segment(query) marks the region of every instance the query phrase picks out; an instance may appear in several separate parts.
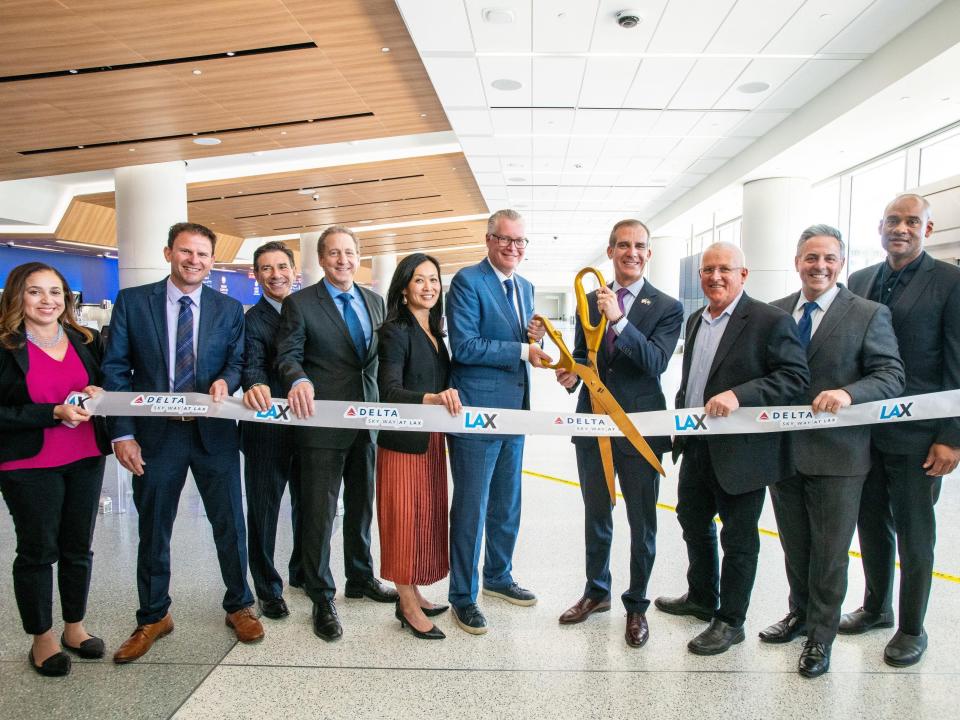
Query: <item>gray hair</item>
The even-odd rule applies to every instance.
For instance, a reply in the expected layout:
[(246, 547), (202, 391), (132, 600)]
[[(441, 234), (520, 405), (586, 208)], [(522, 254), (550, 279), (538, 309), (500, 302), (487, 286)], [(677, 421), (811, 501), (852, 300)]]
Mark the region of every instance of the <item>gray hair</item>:
[(643, 229), (646, 233), (648, 247), (651, 242), (651, 233), (647, 225), (641, 221), (634, 219), (625, 219), (617, 222), (613, 227), (610, 234), (608, 243), (609, 247), (613, 247), (616, 243), (616, 234), (620, 229), (625, 227), (634, 228), (638, 227)]
[(704, 249), (700, 258), (705, 257), (708, 252), (716, 250), (726, 250), (733, 253), (735, 259), (739, 266), (745, 268), (746, 262), (744, 251), (737, 245), (726, 241), (719, 241), (713, 243)]
[(841, 232), (837, 229), (826, 224), (814, 224), (805, 229), (801, 234), (797, 244), (796, 257), (801, 255), (803, 245), (808, 240), (814, 237), (821, 236), (831, 237), (835, 239), (839, 246), (841, 258), (845, 258), (845, 244), (842, 238)]
[(502, 209), (493, 213), (488, 220), (486, 234), (495, 234), (501, 219), (509, 220), (517, 222), (523, 222), (523, 217), (516, 211), (512, 209)]
[(340, 225), (331, 225), (322, 231), (318, 239), (317, 246), (318, 255), (323, 258), (324, 252), (324, 246), (326, 238), (334, 234), (345, 234), (349, 236), (353, 239), (356, 248), (359, 253), (359, 241), (355, 233), (348, 227)]

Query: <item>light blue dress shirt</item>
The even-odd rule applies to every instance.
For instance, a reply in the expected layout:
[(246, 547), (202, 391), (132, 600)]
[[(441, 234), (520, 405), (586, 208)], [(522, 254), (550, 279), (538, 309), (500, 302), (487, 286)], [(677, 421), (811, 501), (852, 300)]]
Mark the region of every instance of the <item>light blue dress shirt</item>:
[(359, 319), (364, 335), (366, 346), (369, 348), (372, 338), (373, 329), (371, 320), (365, 304), (356, 285), (352, 284), (349, 290), (345, 291), (341, 290), (333, 285), (324, 276), (323, 283), (332, 298), (339, 313), (343, 318), (343, 304), (339, 299), (339, 295), (344, 292), (351, 293), (351, 304)]
[(717, 318), (712, 318), (708, 307), (703, 310), (700, 325), (692, 348), (688, 349), (692, 354), (683, 407), (702, 407), (705, 402), (704, 393), (706, 384), (714, 358), (729, 319), (743, 295), (742, 291)]
[[(196, 362), (199, 332), (200, 310), (200, 302), (203, 286), (190, 293), (183, 293), (168, 276), (166, 287), (166, 309), (168, 348), (168, 360), (169, 388), (172, 393), (174, 385), (177, 328), (180, 310), (180, 298), (187, 294), (193, 303), (191, 307), (193, 320), (193, 343), (194, 357)], [(198, 388), (197, 392), (205, 392), (206, 388)]]
[(623, 331), (628, 323), (627, 317), (629, 314), (636, 299), (644, 284), (644, 279), (642, 276), (638, 281), (628, 286), (621, 286), (618, 282), (614, 281), (611, 288), (615, 294), (622, 287), (626, 287), (628, 292), (623, 299), (623, 310), (624, 316), (618, 323), (610, 325), (618, 336)]

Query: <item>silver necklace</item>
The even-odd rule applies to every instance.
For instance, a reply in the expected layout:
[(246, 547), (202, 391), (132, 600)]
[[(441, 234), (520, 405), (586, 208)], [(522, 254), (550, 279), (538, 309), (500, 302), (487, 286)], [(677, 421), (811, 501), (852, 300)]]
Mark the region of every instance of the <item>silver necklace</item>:
[(64, 334), (63, 326), (58, 323), (56, 336), (50, 340), (39, 337), (28, 330), (26, 330), (26, 335), (27, 339), (39, 348), (47, 349), (55, 347), (60, 343), (63, 338)]

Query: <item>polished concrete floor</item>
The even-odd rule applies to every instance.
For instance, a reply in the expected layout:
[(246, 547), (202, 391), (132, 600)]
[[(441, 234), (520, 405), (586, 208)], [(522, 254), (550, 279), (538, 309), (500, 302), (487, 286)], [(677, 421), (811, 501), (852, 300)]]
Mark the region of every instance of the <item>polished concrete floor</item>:
[[(177, 629), (140, 661), (121, 667), (108, 661), (77, 661), (69, 678), (43, 679), (27, 667), (28, 638), (21, 632), (9, 576), (15, 542), (8, 513), (0, 513), (0, 602), (0, 718), (301, 718), (432, 717), (667, 718), (699, 716), (766, 718), (822, 717), (853, 718), (950, 717), (955, 711), (955, 690), (960, 674), (960, 508), (959, 475), (945, 481), (940, 505), (937, 568), (947, 577), (935, 579), (927, 625), (931, 647), (920, 665), (903, 671), (887, 667), (880, 658), (890, 630), (837, 640), (830, 674), (807, 681), (794, 672), (801, 645), (769, 646), (758, 642), (756, 632), (786, 614), (786, 586), (779, 544), (774, 534), (763, 532), (759, 573), (746, 626), (747, 640), (723, 655), (706, 659), (689, 654), (684, 645), (704, 624), (649, 610), (650, 642), (637, 651), (624, 644), (622, 606), (577, 626), (559, 626), (557, 616), (580, 595), (583, 583), (582, 511), (572, 445), (557, 439), (529, 437), (524, 463), (522, 527), (515, 559), (515, 578), (540, 596), (537, 606), (522, 609), (491, 598), (480, 599), (491, 629), (484, 637), (469, 636), (455, 627), (448, 613), (437, 620), (448, 639), (438, 642), (420, 641), (399, 628), (391, 606), (337, 597), (345, 632), (342, 641), (329, 645), (312, 636), (309, 602), (299, 590), (286, 592), (292, 615), (283, 621), (264, 620), (267, 638), (255, 646), (238, 645), (223, 621), (221, 584), (210, 530), (192, 483), (183, 494), (174, 536), (173, 614)], [(132, 512), (99, 516), (95, 542), (95, 567), (87, 620), (88, 629), (104, 638), (111, 653), (134, 628), (136, 513)], [(674, 513), (676, 472), (671, 466), (661, 488), (657, 561), (650, 585), (650, 596), (684, 592), (685, 552)], [(616, 592), (624, 588), (628, 563), (626, 521), (621, 502), (616, 511), (617, 526), (612, 565)], [(544, 373), (536, 374), (534, 398), (537, 408), (572, 408), (572, 400)], [(857, 607), (862, 591), (860, 563), (852, 559), (846, 610)], [(290, 549), (288, 508), (286, 504), (277, 555), (285, 561)], [(431, 599), (445, 600), (446, 581), (424, 590)], [(776, 530), (768, 502), (762, 521), (764, 530)], [(674, 366), (663, 381), (667, 388), (677, 384)], [(115, 491), (110, 464), (104, 490)], [(342, 561), (333, 570), (342, 585)]]

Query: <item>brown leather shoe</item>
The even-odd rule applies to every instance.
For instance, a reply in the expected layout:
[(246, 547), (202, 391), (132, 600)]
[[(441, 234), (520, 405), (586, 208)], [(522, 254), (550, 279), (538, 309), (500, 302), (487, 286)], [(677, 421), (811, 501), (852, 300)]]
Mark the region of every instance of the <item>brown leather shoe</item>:
[(128, 663), (141, 657), (148, 652), (156, 640), (169, 634), (173, 631), (174, 625), (171, 614), (168, 612), (162, 619), (155, 623), (138, 625), (129, 638), (118, 648), (113, 657), (113, 661), (118, 664)]
[(576, 604), (569, 608), (559, 617), (559, 624), (574, 624), (582, 622), (594, 613), (605, 612), (609, 610), (611, 606), (609, 599), (597, 600), (584, 596), (579, 599)]
[(250, 606), (226, 615), (225, 624), (234, 630), (237, 638), (240, 642), (247, 643), (257, 642), (263, 639), (264, 635), (264, 630), (262, 625)]
[(649, 637), (649, 633), (647, 621), (644, 613), (628, 612), (626, 621), (625, 640), (629, 646), (637, 648), (642, 647), (647, 641)]

